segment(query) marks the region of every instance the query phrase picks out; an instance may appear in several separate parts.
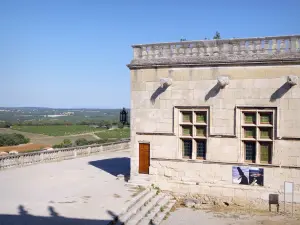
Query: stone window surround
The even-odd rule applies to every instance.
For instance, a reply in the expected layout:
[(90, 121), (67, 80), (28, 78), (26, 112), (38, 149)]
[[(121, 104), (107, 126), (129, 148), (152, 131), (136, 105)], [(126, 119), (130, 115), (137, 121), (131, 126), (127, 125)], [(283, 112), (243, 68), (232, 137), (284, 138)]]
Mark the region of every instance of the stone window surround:
[[(275, 140), (278, 139), (278, 130), (277, 128), (279, 123), (278, 108), (276, 107), (265, 107), (245, 106), (239, 106), (241, 107), (236, 107), (237, 113), (236, 112), (237, 117), (235, 118), (238, 137), (240, 141), (239, 150), (239, 157), (238, 161), (242, 163), (248, 163), (245, 159), (245, 148), (243, 135), (244, 113), (247, 112), (255, 112), (256, 114), (256, 120), (260, 120), (258, 114), (261, 112), (267, 112), (272, 113), (272, 125), (273, 123), (272, 130), (271, 152), (271, 161), (272, 163), (273, 154), (275, 147)], [(260, 151), (259, 146), (257, 140), (256, 142), (256, 158), (255, 163), (250, 163), (253, 164), (269, 164), (267, 163), (261, 163), (260, 160)], [(255, 125), (256, 131), (257, 133), (257, 125)], [(258, 123), (258, 121), (255, 122)]]
[[(206, 155), (208, 150), (207, 148), (209, 140), (208, 139), (210, 132), (210, 130), (209, 132), (211, 116), (210, 118), (210, 106), (185, 106), (187, 107), (181, 106), (176, 106), (178, 107), (174, 107), (174, 121), (173, 119), (174, 126), (175, 136), (177, 136), (177, 147), (177, 154), (178, 158), (182, 159), (186, 157), (183, 157), (182, 140), (182, 136), (180, 135), (181, 131), (182, 120), (181, 116), (181, 112), (187, 111), (188, 112), (193, 112), (193, 117), (195, 117), (194, 112), (201, 111), (205, 111), (206, 113), (206, 139), (205, 137), (206, 145)], [(196, 153), (197, 149), (195, 148), (197, 147), (195, 141), (193, 141), (192, 154), (192, 158), (186, 160), (196, 160), (196, 159), (200, 161), (206, 159), (201, 158), (197, 158)], [(193, 137), (192, 140), (196, 140)], [(194, 126), (194, 122), (193, 125), (191, 126)]]

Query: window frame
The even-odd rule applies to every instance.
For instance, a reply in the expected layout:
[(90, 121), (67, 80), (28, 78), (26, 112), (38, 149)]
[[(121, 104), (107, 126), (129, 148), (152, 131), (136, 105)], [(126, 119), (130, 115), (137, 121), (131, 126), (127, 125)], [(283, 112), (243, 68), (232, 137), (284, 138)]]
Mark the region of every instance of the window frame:
[[(208, 127), (209, 119), (209, 109), (208, 107), (204, 107), (198, 108), (194, 107), (196, 108), (183, 108), (179, 109), (179, 121), (178, 125), (179, 133), (179, 139), (181, 143), (185, 140), (191, 140), (192, 142), (192, 157), (190, 158), (184, 156), (184, 152), (183, 145), (184, 144), (179, 144), (181, 153), (183, 159), (200, 160), (206, 160), (207, 151), (207, 147), (209, 131), (209, 125)], [(197, 152), (198, 144), (199, 141), (204, 141), (205, 143), (205, 148), (204, 153), (201, 157), (197, 155), (198, 151)], [(192, 128), (192, 135), (190, 136), (184, 136), (182, 132), (182, 128), (185, 126), (191, 126)], [(189, 112), (193, 113), (192, 114), (192, 118), (191, 123), (188, 123), (183, 120), (183, 114)], [(197, 115), (200, 115), (198, 114), (203, 114), (205, 119), (201, 121), (197, 120)], [(204, 130), (203, 131), (204, 135), (198, 136), (197, 137), (197, 132), (199, 128)]]
[[(242, 156), (243, 162), (247, 162), (257, 164), (272, 164), (274, 148), (275, 140), (275, 133), (276, 129), (275, 125), (276, 113), (276, 109), (272, 108), (244, 108), (240, 107), (241, 118), (240, 128), (241, 130), (241, 137), (240, 135), (243, 158)], [(246, 159), (246, 143), (250, 142), (255, 142), (255, 150), (256, 152), (255, 161), (249, 160)], [(270, 145), (268, 153), (268, 161), (261, 160), (262, 153), (261, 146), (264, 144)], [(256, 114), (254, 119), (255, 123), (247, 123), (245, 114), (249, 114)], [(254, 128), (255, 132), (255, 137), (247, 137), (245, 130)], [(270, 116), (270, 122), (265, 123), (261, 121), (261, 115), (264, 115), (267, 114)], [(268, 138), (267, 136), (261, 136), (262, 132), (267, 131), (269, 132)]]

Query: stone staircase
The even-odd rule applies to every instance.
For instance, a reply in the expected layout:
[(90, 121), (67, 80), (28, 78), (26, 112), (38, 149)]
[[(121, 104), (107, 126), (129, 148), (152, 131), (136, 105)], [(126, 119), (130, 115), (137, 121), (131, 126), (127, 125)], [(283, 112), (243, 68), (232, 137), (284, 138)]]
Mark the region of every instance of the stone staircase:
[(139, 174), (137, 175), (136, 175), (132, 177), (130, 177), (130, 179), (126, 185), (129, 186), (137, 186), (148, 187), (152, 184), (151, 179), (151, 177), (147, 174)]
[(130, 202), (128, 206), (114, 221), (109, 224), (112, 225), (154, 225), (159, 225), (174, 205), (176, 201), (172, 199), (172, 198), (169, 194), (163, 193), (158, 190), (154, 188), (146, 188), (146, 189), (133, 198)]

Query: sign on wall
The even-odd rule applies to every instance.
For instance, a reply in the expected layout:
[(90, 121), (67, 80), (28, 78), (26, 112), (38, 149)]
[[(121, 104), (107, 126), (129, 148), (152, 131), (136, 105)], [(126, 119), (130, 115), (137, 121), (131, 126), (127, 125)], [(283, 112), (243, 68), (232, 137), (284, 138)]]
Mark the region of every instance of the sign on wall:
[(243, 166), (233, 166), (232, 169), (232, 182), (235, 184), (247, 185), (258, 186), (264, 186), (264, 169), (262, 168), (253, 167)]

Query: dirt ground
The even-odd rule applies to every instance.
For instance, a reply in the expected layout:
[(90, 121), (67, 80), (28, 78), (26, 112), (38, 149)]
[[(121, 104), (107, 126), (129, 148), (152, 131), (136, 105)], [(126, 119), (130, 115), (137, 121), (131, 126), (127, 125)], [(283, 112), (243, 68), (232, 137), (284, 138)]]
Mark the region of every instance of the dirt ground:
[(25, 152), (33, 150), (33, 151), (36, 150), (40, 150), (44, 148), (51, 147), (50, 145), (40, 144), (36, 144), (31, 143), (27, 144), (23, 144), (16, 146), (10, 146), (0, 147), (0, 152), (5, 152), (14, 151), (12, 150), (19, 152)]
[(203, 205), (201, 209), (187, 208), (182, 206), (179, 202), (173, 209), (172, 211), (162, 224), (163, 225), (187, 225), (185, 224), (196, 225), (200, 224), (207, 225), (205, 224), (214, 225), (265, 225), (300, 225), (300, 216), (298, 212), (298, 206), (294, 212), (295, 212), (293, 216), (291, 214), (291, 209), (287, 207), (287, 211), (285, 214), (283, 211), (282, 205), (279, 213), (277, 213), (274, 206), (272, 206), (272, 212), (269, 212), (268, 209), (263, 210), (261, 209), (254, 209), (250, 207), (228, 206), (223, 206)]
[[(185, 208), (178, 206), (170, 214), (161, 225), (187, 225), (185, 224), (196, 225), (200, 224), (207, 225), (205, 224), (214, 225), (275, 225), (300, 225), (300, 219), (299, 215), (293, 216), (288, 213), (282, 213), (270, 212), (266, 210), (257, 210), (234, 207), (216, 207), (208, 205), (201, 209), (197, 209)], [(274, 206), (273, 211), (276, 210)]]

